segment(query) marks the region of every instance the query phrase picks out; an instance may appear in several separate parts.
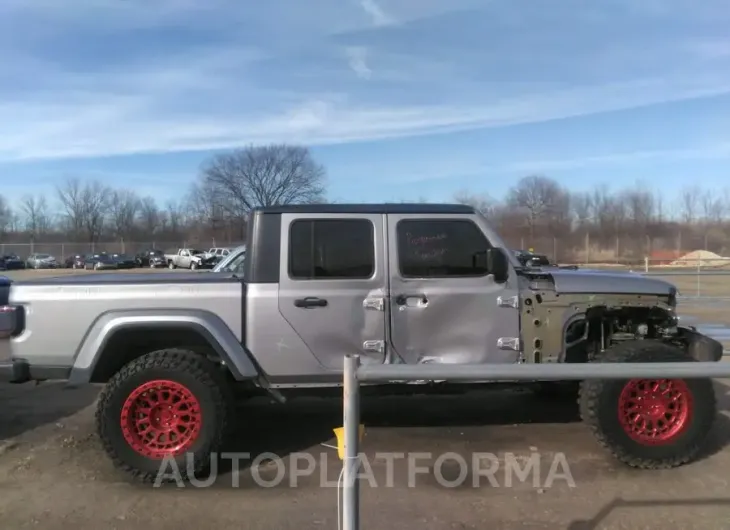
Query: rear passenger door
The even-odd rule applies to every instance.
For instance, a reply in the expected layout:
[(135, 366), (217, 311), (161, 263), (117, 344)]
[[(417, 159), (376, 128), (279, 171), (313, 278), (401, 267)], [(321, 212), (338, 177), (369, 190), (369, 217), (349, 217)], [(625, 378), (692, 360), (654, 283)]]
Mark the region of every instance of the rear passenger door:
[(281, 261), (278, 304), (280, 313), (298, 334), (313, 356), (328, 370), (341, 371), (343, 367), (343, 357), (347, 354), (360, 354), (363, 362), (382, 363), (384, 359), (385, 329), (384, 297), (387, 279), (384, 252), (383, 216), (379, 214), (341, 214), (333, 215), (311, 214), (283, 214), (282, 218)]

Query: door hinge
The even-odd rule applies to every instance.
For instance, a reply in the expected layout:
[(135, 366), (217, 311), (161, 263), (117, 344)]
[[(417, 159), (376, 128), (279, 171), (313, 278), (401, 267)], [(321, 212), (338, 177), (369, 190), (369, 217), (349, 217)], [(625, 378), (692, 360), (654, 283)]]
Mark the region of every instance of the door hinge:
[(497, 299), (497, 303), (499, 307), (511, 307), (517, 309), (519, 306), (519, 300), (518, 296), (506, 297), (499, 296)]
[(363, 300), (363, 307), (367, 310), (384, 311), (384, 297), (374, 297), (372, 298), (367, 298)]
[(379, 353), (383, 353), (385, 350), (385, 344), (383, 340), (368, 340), (363, 342), (363, 350), (367, 352)]
[(521, 342), (519, 338), (507, 337), (501, 337), (497, 339), (497, 345), (498, 349), (502, 350), (521, 351)]

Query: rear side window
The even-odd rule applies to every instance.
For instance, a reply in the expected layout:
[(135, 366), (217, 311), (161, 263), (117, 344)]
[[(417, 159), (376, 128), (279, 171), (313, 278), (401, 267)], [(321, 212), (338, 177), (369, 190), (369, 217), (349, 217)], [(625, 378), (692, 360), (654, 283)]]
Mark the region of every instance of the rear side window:
[(397, 228), (399, 269), (402, 277), (434, 278), (455, 277), (475, 277), (488, 275), (485, 252), (492, 247), (482, 232), (473, 222), (466, 220), (405, 220), (399, 222)]
[(375, 271), (374, 228), (369, 220), (344, 219), (340, 220), (326, 220), (299, 220), (292, 223), (290, 230), (289, 253), (289, 274), (291, 278), (302, 280), (352, 279), (370, 279)]

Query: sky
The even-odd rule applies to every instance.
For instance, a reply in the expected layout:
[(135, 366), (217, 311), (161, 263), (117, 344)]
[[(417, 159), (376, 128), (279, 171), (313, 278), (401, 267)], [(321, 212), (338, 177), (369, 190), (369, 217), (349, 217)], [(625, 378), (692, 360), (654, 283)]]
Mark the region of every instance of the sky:
[(0, 192), (13, 202), (28, 193), (50, 193), (68, 177), (93, 178), (164, 200), (181, 198), (211, 154), (253, 144), (280, 142), (306, 144), (327, 170), (329, 200), (352, 202), (415, 200), (448, 201), (460, 190), (500, 197), (524, 175), (539, 174), (552, 177), (571, 190), (582, 191), (604, 183), (614, 188), (640, 183), (675, 194), (687, 185), (699, 184), (708, 189), (725, 186), (730, 147), (730, 10), (724, 0), (600, 0), (265, 0), (1, 0), (0, 19)]

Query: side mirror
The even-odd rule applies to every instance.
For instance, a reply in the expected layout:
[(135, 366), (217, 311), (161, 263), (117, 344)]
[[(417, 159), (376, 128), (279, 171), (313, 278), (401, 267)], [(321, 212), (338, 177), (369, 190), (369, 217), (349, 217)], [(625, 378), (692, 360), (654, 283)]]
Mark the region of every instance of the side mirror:
[(487, 263), (487, 269), (494, 277), (494, 281), (497, 283), (505, 283), (509, 276), (509, 261), (503, 249), (499, 248), (492, 248), (487, 251), (486, 259)]

